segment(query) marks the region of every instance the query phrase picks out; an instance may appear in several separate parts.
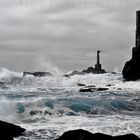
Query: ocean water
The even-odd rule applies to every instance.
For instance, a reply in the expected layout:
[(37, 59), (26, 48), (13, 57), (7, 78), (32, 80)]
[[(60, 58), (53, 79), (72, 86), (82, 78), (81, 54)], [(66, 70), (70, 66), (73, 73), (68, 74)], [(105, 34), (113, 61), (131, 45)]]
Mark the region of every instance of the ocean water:
[[(59, 75), (52, 77), (35, 77), (31, 76), (23, 77), (21, 73), (16, 72), (5, 69), (0, 69), (0, 120), (7, 121), (19, 125), (27, 130), (24, 136), (14, 139), (19, 140), (53, 140), (57, 138), (65, 132), (65, 131), (79, 128), (87, 130), (93, 133), (97, 132), (101, 132), (107, 134), (114, 135), (118, 135), (130, 133), (134, 133), (140, 137), (140, 81), (132, 82), (123, 82), (122, 74), (120, 73), (113, 74), (109, 73), (96, 75), (97, 74), (89, 74), (81, 76), (75, 75), (70, 78)], [(99, 88), (108, 88), (108, 90), (104, 91), (82, 92), (78, 92), (81, 87), (77, 86), (77, 83), (80, 83), (88, 85), (93, 85)]]

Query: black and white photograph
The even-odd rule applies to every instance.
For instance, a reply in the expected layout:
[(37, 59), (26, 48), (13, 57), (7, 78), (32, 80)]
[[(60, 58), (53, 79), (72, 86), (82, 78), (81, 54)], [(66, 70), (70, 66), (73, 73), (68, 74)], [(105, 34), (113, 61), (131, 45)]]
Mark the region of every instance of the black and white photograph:
[(126, 139), (135, 140), (140, 140), (140, 0), (0, 0), (0, 140), (97, 140), (101, 139), (114, 140), (122, 140)]

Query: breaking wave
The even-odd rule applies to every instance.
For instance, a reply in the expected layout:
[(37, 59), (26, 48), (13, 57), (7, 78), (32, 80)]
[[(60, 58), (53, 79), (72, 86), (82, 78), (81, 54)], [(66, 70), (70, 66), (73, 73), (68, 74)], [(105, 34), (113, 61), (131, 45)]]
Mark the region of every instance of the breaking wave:
[[(92, 132), (103, 132), (109, 134), (122, 134), (126, 133), (130, 131), (135, 133), (139, 135), (138, 131), (140, 128), (140, 123), (139, 119), (140, 111), (140, 81), (130, 82), (123, 82), (122, 73), (114, 73), (98, 74), (76, 75), (69, 77), (65, 77), (63, 74), (54, 76), (39, 77), (29, 76), (23, 77), (23, 73), (7, 70), (9, 69), (0, 69), (0, 119), (6, 121), (18, 124), (24, 127), (32, 132), (31, 134), (26, 134), (31, 136), (31, 140), (45, 139), (52, 140), (63, 133), (64, 131), (77, 128), (83, 128)], [(91, 92), (80, 92), (81, 85), (85, 85), (90, 87), (101, 88), (107, 88), (107, 90), (101, 91), (95, 90)], [(25, 140), (29, 138), (25, 136), (25, 138), (20, 138)]]
[(40, 77), (36, 77), (32, 76), (23, 77), (23, 73), (15, 72), (16, 71), (11, 71), (7, 69), (4, 68), (0, 70), (0, 86), (1, 88), (12, 87), (16, 89), (17, 88), (37, 88), (41, 87), (48, 88), (52, 88), (56, 87), (63, 88), (71, 87), (69, 88), (76, 87), (77, 87), (77, 83), (81, 83), (87, 85), (94, 85), (98, 87), (103, 87), (107, 85), (111, 85), (111, 88), (115, 88), (129, 89), (140, 90), (140, 81), (134, 82), (123, 82), (123, 79), (121, 73), (111, 74), (112, 73), (100, 74), (94, 74), (80, 75), (76, 75), (69, 77), (71, 78), (65, 77), (64, 78), (63, 74), (55, 76)]

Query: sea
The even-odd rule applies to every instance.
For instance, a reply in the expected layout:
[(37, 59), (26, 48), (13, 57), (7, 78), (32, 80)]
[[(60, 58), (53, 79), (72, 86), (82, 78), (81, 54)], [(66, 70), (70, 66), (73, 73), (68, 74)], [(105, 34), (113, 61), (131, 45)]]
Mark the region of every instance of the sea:
[[(57, 138), (62, 135), (65, 131), (78, 129), (82, 129), (87, 130), (93, 133), (99, 132), (115, 136), (116, 135), (121, 135), (130, 133), (134, 133), (140, 137), (140, 81), (136, 81), (124, 82), (121, 72), (113, 73), (97, 74), (75, 75), (70, 77), (65, 77), (62, 75), (39, 77), (29, 76), (23, 77), (23, 73), (19, 72), (12, 71), (5, 68), (1, 68), (0, 71), (0, 120), (6, 121), (20, 126), (26, 129), (25, 135), (14, 139), (17, 140), (53, 140)], [(96, 90), (96, 89), (91, 92), (80, 92), (79, 90), (85, 87), (80, 87), (78, 83), (87, 85), (88, 86), (93, 86), (97, 88), (108, 88), (108, 90)]]

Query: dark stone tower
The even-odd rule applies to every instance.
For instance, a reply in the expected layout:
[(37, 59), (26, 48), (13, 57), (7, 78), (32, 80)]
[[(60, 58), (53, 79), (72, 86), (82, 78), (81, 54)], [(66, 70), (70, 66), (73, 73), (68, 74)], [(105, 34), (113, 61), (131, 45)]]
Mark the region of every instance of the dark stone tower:
[(95, 64), (95, 69), (97, 70), (101, 70), (100, 57), (100, 52), (102, 51), (98, 50), (97, 53), (97, 64)]
[(88, 67), (87, 70), (83, 70), (82, 72), (87, 73), (100, 74), (106, 73), (104, 69), (102, 69), (100, 62), (100, 52), (102, 51), (98, 50), (97, 53), (97, 63), (95, 64), (95, 68), (91, 67)]
[(140, 55), (140, 11), (137, 11), (136, 14), (136, 39), (135, 46), (137, 46), (133, 48), (132, 54), (132, 58), (134, 58)]
[(136, 16), (136, 47), (139, 48), (140, 46), (140, 11), (137, 11)]
[(137, 45), (133, 48), (132, 53), (132, 59), (130, 61), (126, 62), (125, 66), (124, 67), (122, 72), (124, 79), (128, 81), (132, 80), (136, 80), (140, 79), (140, 11), (137, 11), (136, 14), (136, 41), (135, 45)]

